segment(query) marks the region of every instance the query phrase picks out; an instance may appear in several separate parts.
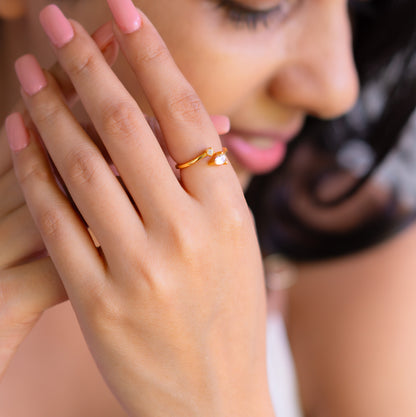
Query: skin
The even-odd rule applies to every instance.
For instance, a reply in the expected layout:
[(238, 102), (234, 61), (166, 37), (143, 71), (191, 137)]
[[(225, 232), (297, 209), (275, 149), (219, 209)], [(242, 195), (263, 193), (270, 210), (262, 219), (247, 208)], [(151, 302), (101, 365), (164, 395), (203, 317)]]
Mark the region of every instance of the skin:
[[(137, 1), (137, 5), (144, 11), (159, 30), (180, 69), (195, 89), (210, 114), (225, 114), (230, 117), (233, 127), (244, 130), (279, 131), (303, 120), (307, 113), (326, 118), (335, 117), (347, 111), (357, 99), (358, 83), (352, 57), (350, 31), (345, 1), (324, 2), (316, 7), (307, 2), (284, 24), (276, 24), (267, 29), (260, 26), (256, 32), (242, 28), (238, 29), (208, 2), (184, 0), (174, 2), (164, 0), (156, 2)], [(63, 11), (75, 19), (80, 19), (87, 29), (92, 30), (111, 18), (102, 0), (90, 0), (73, 6), (70, 2), (61, 2)], [(127, 64), (123, 62), (116, 66), (117, 74), (134, 96), (145, 113), (151, 114)], [(41, 7), (47, 4), (43, 1), (34, 1), (30, 8), (30, 30), (33, 34), (35, 54), (41, 49), (40, 59), (47, 59), (36, 17)], [(243, 186), (249, 181), (250, 173), (233, 161)], [(186, 25), (180, 23), (184, 21), (191, 22)], [(270, 55), (270, 49), (276, 52)]]
[[(58, 60), (70, 78), (131, 195), (130, 200), (98, 150), (72, 116), (52, 78), (39, 93), (22, 93), (28, 111), (70, 192), (101, 245), (99, 253), (84, 226), (56, 185), (40, 146), (33, 135), (27, 148), (12, 153), (16, 174), (33, 217), (75, 309), (88, 344), (110, 388), (128, 413), (133, 416), (170, 415), (250, 415), (257, 411), (263, 416), (272, 416), (272, 409), (267, 390), (267, 376), (264, 357), (265, 294), (262, 279), (262, 264), (253, 223), (235, 172), (229, 164), (221, 172), (198, 164), (183, 172), (179, 183), (142, 112), (111, 70), (93, 41), (81, 26), (73, 22), (71, 42), (56, 49)], [(167, 149), (174, 160), (188, 160), (201, 146), (219, 148), (220, 140), (208, 114), (201, 105), (191, 86), (179, 71), (151, 22), (143, 15), (140, 29), (125, 35), (115, 26), (116, 37), (148, 99), (164, 132)], [(238, 296), (240, 308), (232, 301), (240, 286), (247, 289)], [(240, 316), (244, 316), (245, 326), (234, 326)], [(223, 269), (228, 259), (234, 259), (233, 266)], [(163, 85), (174, 85), (174, 91), (163, 89)], [(171, 211), (172, 204), (177, 204), (179, 210)], [(183, 386), (187, 387), (185, 395), (180, 394)], [(192, 143), (189, 137), (199, 137)]]
[[(233, 126), (240, 128), (281, 129), (294, 119), (301, 120), (307, 114), (313, 114), (324, 118), (336, 116), (346, 111), (355, 101), (358, 84), (351, 56), (350, 37), (345, 1), (322, 1), (317, 4), (308, 1), (295, 17), (280, 27), (268, 32), (264, 30), (254, 34), (233, 28), (231, 24), (226, 24), (217, 12), (211, 14), (197, 2), (183, 0), (175, 2), (137, 2), (164, 38), (181, 71), (195, 89), (210, 114), (228, 114)], [(12, 354), (43, 309), (66, 298), (66, 292), (61, 285), (54, 267), (47, 259), (23, 264), (16, 268), (7, 268), (34, 251), (43, 249), (34, 224), (24, 224), (24, 230), (34, 234), (27, 248), (19, 244), (3, 263), (5, 287), (13, 296), (2, 311), (3, 336), (12, 341), (2, 354), (6, 358)], [(66, 2), (59, 3), (71, 17), (81, 20), (90, 31), (111, 17), (101, 1), (79, 2), (75, 8)], [(117, 74), (146, 113), (150, 114), (143, 91), (138, 88), (132, 72), (124, 61), (116, 65)], [(327, 410), (320, 404), (317, 393), (310, 388), (313, 384), (303, 384), (308, 377), (302, 376), (302, 394), (307, 408), (318, 415), (324, 415), (329, 409), (337, 415), (342, 415), (335, 401)], [(44, 41), (35, 17), (45, 2), (31, 1), (29, 9), (23, 0), (21, 10), (28, 12), (34, 50), (44, 50)], [(323, 284), (305, 300), (297, 294), (303, 294), (299, 285), (292, 293), (292, 305), (302, 298), (305, 311), (319, 300), (319, 289), (327, 288)], [(10, 228), (17, 237), (21, 221), (17, 220), (19, 203), (23, 197), (16, 191), (15, 199), (3, 213), (15, 215)], [(84, 314), (83, 329), (88, 329), (93, 344), (100, 346), (96, 355), (106, 357), (106, 351), (99, 350), (106, 344), (96, 339), (100, 325), (89, 323)], [(332, 277), (334, 266), (339, 276), (339, 288), (343, 288), (344, 264), (319, 265), (323, 283), (326, 276)], [(298, 330), (305, 326), (305, 320), (299, 319), (302, 309), (291, 310), (291, 334), (308, 334)], [(359, 259), (347, 260), (349, 265), (358, 265), (359, 276), (366, 276), (370, 270), (366, 259), (376, 256), (376, 252)], [(247, 184), (251, 174), (233, 160), (236, 171), (243, 187)], [(116, 394), (119, 386), (119, 379), (111, 368), (104, 372)], [(303, 363), (312, 353), (307, 348), (295, 349), (296, 362)], [(403, 261), (400, 271), (404, 282), (414, 266)], [(313, 276), (314, 267), (305, 265), (301, 270), (301, 277)], [(132, 404), (129, 396), (121, 398), (124, 406), (135, 411), (138, 404)], [(2, 171), (6, 176), (11, 166), (9, 160), (3, 156)], [(324, 323), (328, 319), (329, 306), (314, 323)], [(16, 276), (28, 283), (24, 291), (16, 286)], [(225, 260), (238, 259), (238, 255), (225, 252), (214, 257), (225, 256)], [(11, 173), (6, 185), (14, 190), (17, 183)], [(85, 85), (79, 92), (87, 97), (95, 95)], [(129, 291), (131, 287), (111, 288), (111, 294)], [(341, 319), (349, 314), (347, 310), (337, 323), (340, 329), (349, 325)], [(256, 404), (265, 404), (265, 415), (267, 415), (267, 400), (258, 396)], [(20, 215), (30, 223), (29, 215), (24, 205)], [(26, 96), (26, 103), (35, 119), (34, 106)], [(402, 239), (395, 243), (396, 250), (407, 243)], [(247, 356), (241, 355), (235, 366), (247, 361)], [(227, 182), (227, 191), (236, 189), (231, 180)], [(207, 222), (207, 211), (203, 217), (196, 217), (203, 224)], [(29, 164), (30, 158), (20, 164), (22, 171)], [(181, 161), (191, 157), (177, 151)], [(3, 12), (7, 18), (18, 13), (9, 9), (9, 13)], [(234, 293), (236, 289), (222, 288), (223, 293)], [(73, 297), (82, 304), (85, 300), (79, 294)], [(67, 288), (73, 277), (68, 276), (64, 279)], [(0, 4), (5, 11), (9, 2), (2, 0)], [(182, 18), (187, 20), (191, 25), (181, 25)], [(358, 352), (352, 361), (360, 363)], [(207, 143), (212, 143), (213, 136), (207, 136)], [(381, 292), (378, 298), (381, 303), (385, 294)], [(205, 137), (207, 129), (196, 136)], [(1, 146), (6, 145), (3, 131)], [(205, 230), (204, 239), (213, 231)], [(59, 246), (59, 242), (52, 242), (50, 247)], [(319, 358), (313, 363), (327, 363)], [(47, 62), (50, 57), (38, 55)], [(161, 250), (159, 244), (151, 253)], [(354, 400), (353, 390), (347, 391)], [(156, 369), (149, 369), (150, 374), (156, 373)], [(294, 346), (311, 346), (306, 343), (300, 344)], [(46, 129), (41, 136), (49, 136)], [(204, 170), (201, 181), (206, 181)], [(316, 372), (305, 373), (316, 377)], [(132, 384), (138, 384), (135, 375)], [(321, 334), (318, 326), (315, 335)], [(149, 101), (153, 94), (147, 92)], [(32, 200), (34, 207), (40, 203)], [(233, 323), (242, 319), (234, 317)], [(391, 258), (383, 256), (383, 262)], [(238, 285), (232, 279), (230, 285)], [(32, 158), (41, 158), (37, 153)], [(333, 348), (334, 355), (340, 352)], [(276, 54), (269, 54), (272, 48)], [(96, 415), (103, 415), (99, 409)], [(397, 252), (385, 250), (389, 254)], [(252, 271), (252, 275), (262, 276)], [(365, 349), (359, 352), (363, 356)]]

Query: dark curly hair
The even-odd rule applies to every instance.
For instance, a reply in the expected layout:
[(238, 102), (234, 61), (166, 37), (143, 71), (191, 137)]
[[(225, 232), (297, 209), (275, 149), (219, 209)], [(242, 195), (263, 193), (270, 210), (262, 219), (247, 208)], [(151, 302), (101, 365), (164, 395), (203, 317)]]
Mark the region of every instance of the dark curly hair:
[[(278, 252), (296, 260), (314, 260), (347, 254), (365, 248), (390, 236), (410, 223), (416, 216), (402, 208), (397, 191), (392, 189), (383, 204), (367, 204), (363, 213), (349, 213), (352, 217), (356, 216), (360, 220), (354, 221), (346, 218), (335, 227), (329, 228), (310, 220), (308, 212), (311, 207), (327, 219), (331, 218), (334, 212), (364, 192), (372, 175), (399, 141), (404, 128), (416, 108), (416, 2), (412, 0), (376, 0), (363, 2), (358, 0), (348, 2), (354, 38), (354, 55), (362, 87), (357, 106), (348, 114), (331, 122), (309, 118), (299, 137), (291, 144), (285, 163), (273, 173), (254, 178), (246, 194), (247, 199), (255, 217), (261, 246), (265, 255)], [(352, 162), (359, 165), (358, 169), (345, 166), (340, 155), (345, 155), (355, 146), (356, 152)], [(366, 103), (366, 95), (379, 91), (376, 109), (369, 109)], [(325, 184), (337, 184), (331, 187), (325, 187)], [(322, 192), (326, 188), (332, 191)]]

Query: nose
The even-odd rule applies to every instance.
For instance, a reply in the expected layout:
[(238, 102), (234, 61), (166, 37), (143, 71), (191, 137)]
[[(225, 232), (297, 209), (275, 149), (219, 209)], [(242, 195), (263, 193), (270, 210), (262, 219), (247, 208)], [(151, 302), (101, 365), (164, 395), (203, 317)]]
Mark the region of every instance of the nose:
[(352, 107), (357, 99), (359, 88), (359, 83), (352, 51), (351, 29), (346, 0), (322, 0), (311, 2), (304, 2), (304, 7), (301, 13), (299, 24), (290, 42), (290, 56), (285, 65), (280, 65), (269, 86), (271, 95), (281, 103), (304, 111), (309, 114), (322, 118), (332, 118), (342, 115)]

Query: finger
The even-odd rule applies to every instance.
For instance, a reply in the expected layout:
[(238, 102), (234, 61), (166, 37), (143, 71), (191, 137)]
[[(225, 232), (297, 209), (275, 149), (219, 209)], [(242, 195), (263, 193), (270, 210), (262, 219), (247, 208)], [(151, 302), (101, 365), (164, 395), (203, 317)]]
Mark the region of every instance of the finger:
[[(147, 121), (162, 148), (163, 151), (168, 159), (170, 165), (173, 170), (178, 171), (175, 167), (176, 163), (172, 159), (169, 154), (167, 149), (165, 140), (159, 124), (156, 118), (152, 116), (145, 116)], [(219, 135), (223, 135), (228, 133), (230, 129), (230, 120), (227, 116), (221, 115), (211, 115), (210, 117), (213, 124), (216, 130)]]
[(127, 195), (100, 152), (77, 122), (69, 109), (52, 78), (46, 79), (37, 62), (33, 56), (24, 56), (16, 62), (17, 73), (24, 89), (27, 93), (23, 93), (26, 104), (32, 119), (51, 157), (76, 205), (86, 222), (90, 226), (101, 245), (110, 263), (112, 254), (106, 250), (113, 247), (115, 236), (122, 235), (124, 244), (129, 245), (138, 238), (137, 232), (144, 231), (140, 218)]
[[(12, 162), (10, 150), (7, 143), (6, 133), (3, 125), (0, 130), (0, 175), (2, 176), (7, 175), (8, 172), (12, 170)], [(24, 113), (24, 105), (22, 101), (15, 106), (14, 111)]]
[[(52, 5), (45, 8), (41, 13), (41, 23), (54, 44), (59, 61), (70, 77), (84, 106), (126, 186), (140, 210), (144, 221), (151, 218), (159, 220), (169, 208), (165, 201), (176, 201), (179, 193), (184, 194), (166, 160), (161, 148), (137, 104), (104, 60), (85, 30), (75, 22), (70, 23), (56, 6)], [(55, 24), (56, 20), (60, 22), (58, 31)], [(65, 31), (60, 30), (65, 27)]]
[[(221, 142), (208, 114), (194, 90), (177, 67), (164, 42), (148, 19), (131, 5), (127, 14), (122, 8), (127, 6), (128, 1), (107, 0), (119, 27), (115, 27), (114, 31), (123, 52), (135, 73), (140, 84), (144, 91), (163, 132), (169, 152), (176, 162), (182, 163), (192, 159), (209, 147), (213, 147), (215, 152), (222, 150)], [(229, 188), (228, 179), (232, 178), (237, 182), (232, 170), (226, 167), (220, 170), (211, 168), (207, 169), (206, 162), (202, 161), (182, 171), (181, 176), (186, 188), (192, 195), (206, 196), (211, 200), (213, 190), (219, 188), (224, 191), (223, 184)]]
[(0, 271), (0, 292), (1, 296), (0, 311), (0, 378), (1, 378), (16, 351), (39, 318), (43, 311), (67, 299), (66, 292), (54, 266), (49, 258), (43, 258), (21, 266)]
[[(5, 195), (2, 191), (3, 184), (9, 184), (8, 179), (3, 181), (3, 176), (10, 177), (14, 177), (9, 147), (6, 138), (5, 131), (2, 127), (0, 130), (0, 177), (0, 195), (5, 196), (9, 199), (9, 191)], [(74, 95), (75, 91), (66, 74), (61, 69), (57, 70), (58, 64), (49, 71), (61, 87), (62, 92), (67, 101), (70, 101), (70, 96)], [(230, 121), (228, 117), (223, 115), (212, 115), (211, 119), (218, 134), (223, 135), (228, 133), (230, 129)], [(162, 147), (165, 153), (167, 151), (162, 133), (155, 117), (145, 116), (147, 121)], [(118, 54), (118, 43), (112, 42), (102, 50), (107, 62), (112, 63)], [(16, 106), (16, 112), (20, 112), (23, 116), (25, 122), (29, 124), (29, 119), (26, 109), (22, 102), (20, 106)], [(17, 195), (21, 196), (20, 190), (15, 190), (13, 185), (6, 188), (11, 192), (16, 192)], [(4, 213), (10, 210), (6, 204), (4, 207), (0, 207), (0, 216)], [(97, 146), (99, 146), (102, 152), (107, 152), (102, 147), (100, 142), (96, 141)], [(101, 43), (107, 38), (103, 34)], [(112, 23), (108, 22), (103, 28)], [(94, 37), (94, 33), (93, 38), (99, 46), (98, 42)], [(97, 32), (101, 30), (100, 28)]]
[(0, 219), (4, 217), (21, 206), (25, 204), (23, 196), (19, 187), (14, 173), (12, 169), (11, 169), (4, 174), (4, 175), (0, 177), (0, 194), (1, 198), (0, 211)]
[(17, 322), (33, 314), (38, 314), (55, 305), (67, 300), (67, 295), (65, 289), (53, 263), (49, 257), (45, 257), (26, 264), (4, 270), (0, 272), (0, 292), (2, 296), (1, 310), (4, 314), (6, 310), (12, 315)]
[[(94, 32), (91, 36), (97, 47), (100, 51), (102, 56), (108, 65), (112, 66), (115, 62), (118, 56), (119, 50), (118, 42), (114, 39), (114, 34), (111, 22), (107, 22)], [(59, 62), (55, 66), (57, 71), (50, 71), (56, 80), (60, 88), (70, 105), (79, 99), (75, 89), (70, 79), (67, 74), (62, 68)], [(58, 73), (58, 78), (56, 75)]]
[[(216, 130), (219, 135), (223, 135), (229, 133), (230, 129), (230, 120), (227, 116), (223, 115), (211, 115), (210, 117), (213, 124)], [(152, 116), (145, 116), (145, 117), (154, 134), (157, 138), (162, 147), (162, 149), (168, 151), (165, 148), (165, 142), (162, 131), (161, 132), (160, 126), (156, 118)]]
[(44, 246), (42, 239), (34, 223), (26, 205), (24, 205), (0, 221), (0, 267), (4, 268), (11, 265), (14, 265), (20, 261), (43, 250)]
[(39, 143), (26, 128), (20, 115), (16, 113), (6, 119), (6, 127), (10, 146), (13, 151), (14, 168), (31, 214), (39, 230), (48, 251), (64, 283), (68, 295), (73, 295), (75, 300), (82, 301), (92, 291), (96, 291), (99, 277), (105, 276), (105, 265), (100, 257), (90, 236), (83, 223), (75, 214), (67, 200), (57, 186), (51, 172), (45, 155)]
[[(92, 36), (98, 47), (102, 52), (105, 59), (111, 66), (115, 62), (119, 49), (118, 44), (114, 38), (114, 35), (112, 27), (112, 22), (107, 22), (98, 29)], [(57, 62), (50, 70), (51, 74), (53, 75), (61, 89), (64, 96), (67, 101), (72, 104), (76, 101), (77, 97), (74, 88), (67, 75)], [(12, 169), (12, 163), (10, 151), (7, 141), (6, 134), (4, 127), (0, 128), (0, 175), (3, 175)], [(13, 112), (18, 112), (22, 114), (25, 122), (28, 126), (30, 123), (30, 118), (25, 109), (24, 103), (21, 101), (13, 108)]]
[(224, 135), (228, 133), (229, 133), (231, 127), (230, 124), (230, 120), (227, 116), (221, 115), (211, 115), (211, 120), (216, 130), (219, 135)]

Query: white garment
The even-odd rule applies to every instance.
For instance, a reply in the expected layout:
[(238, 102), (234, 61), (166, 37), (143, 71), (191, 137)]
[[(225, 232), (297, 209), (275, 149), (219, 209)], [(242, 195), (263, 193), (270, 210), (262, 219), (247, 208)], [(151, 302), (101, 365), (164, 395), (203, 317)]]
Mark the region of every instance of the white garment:
[(268, 315), (267, 324), (267, 363), (269, 387), (276, 417), (302, 417), (295, 368), (288, 340), (284, 321), (281, 315), (277, 313), (273, 313)]

